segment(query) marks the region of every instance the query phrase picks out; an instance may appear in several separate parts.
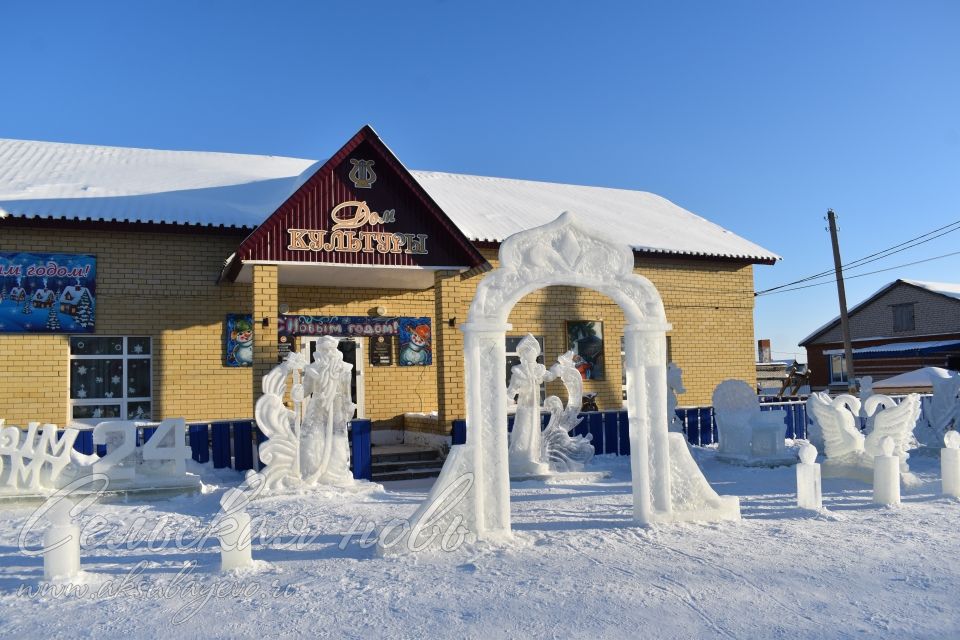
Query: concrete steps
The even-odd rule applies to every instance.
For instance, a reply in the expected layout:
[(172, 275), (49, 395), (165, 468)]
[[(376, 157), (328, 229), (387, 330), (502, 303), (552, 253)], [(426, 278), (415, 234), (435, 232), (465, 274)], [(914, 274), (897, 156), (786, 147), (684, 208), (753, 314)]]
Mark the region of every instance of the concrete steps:
[(443, 460), (437, 450), (422, 446), (397, 444), (399, 445), (384, 445), (372, 447), (372, 478), (374, 482), (379, 482), (434, 477), (439, 474), (443, 464)]

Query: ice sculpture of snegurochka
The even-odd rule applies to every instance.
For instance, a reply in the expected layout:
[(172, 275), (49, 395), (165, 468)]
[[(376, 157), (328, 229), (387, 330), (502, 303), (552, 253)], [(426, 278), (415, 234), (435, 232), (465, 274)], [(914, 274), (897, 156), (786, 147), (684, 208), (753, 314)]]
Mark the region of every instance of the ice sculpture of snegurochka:
[(746, 383), (740, 380), (725, 380), (716, 387), (713, 394), (713, 404), (719, 439), (718, 460), (748, 466), (774, 466), (794, 464), (797, 460), (796, 455), (786, 450), (785, 443), (786, 424), (784, 410), (761, 411), (756, 392)]
[(508, 453), (511, 476), (538, 475), (548, 474), (549, 467), (541, 457), (541, 420), (540, 387), (543, 383), (551, 381), (556, 377), (544, 365), (537, 362), (541, 349), (539, 343), (531, 334), (521, 340), (517, 348), (520, 360), (519, 364), (512, 367), (510, 380), (507, 391), (507, 398), (517, 397), (517, 404), (513, 429), (509, 439)]
[[(594, 454), (591, 435), (570, 437), (570, 432), (580, 421), (580, 400), (582, 396), (582, 377), (575, 365), (572, 351), (563, 354), (549, 370), (537, 361), (541, 351), (536, 339), (529, 334), (517, 345), (521, 363), (512, 368), (507, 398), (518, 397), (513, 431), (509, 438), (509, 464), (511, 477), (540, 476), (556, 473), (581, 471)], [(549, 396), (544, 401), (543, 407), (549, 414), (547, 426), (541, 431), (540, 385), (559, 378), (564, 383), (568, 398), (566, 409), (559, 397)]]
[(634, 520), (642, 525), (665, 521), (740, 519), (738, 498), (717, 496), (694, 461), (681, 434), (668, 433), (665, 331), (669, 329), (660, 296), (649, 280), (635, 273), (632, 248), (609, 238), (566, 212), (553, 222), (512, 235), (501, 244), (499, 267), (486, 275), (478, 286), (465, 323), (459, 328), (464, 334), (467, 428), (467, 444), (453, 446), (427, 499), (416, 512), (402, 544), (380, 547), (380, 551), (437, 549), (447, 534), (460, 530), (466, 539), (487, 541), (511, 539), (508, 444), (506, 428), (505, 338), (510, 310), (523, 296), (546, 286), (561, 285), (590, 288), (608, 296), (622, 308), (626, 321), (624, 332)]
[[(329, 335), (319, 339), (313, 363), (308, 364), (300, 353), (290, 353), (284, 361), (263, 377), (262, 384), (263, 394), (256, 403), (255, 412), (257, 423), (268, 439), (259, 446), (260, 459), (267, 466), (258, 473), (263, 476), (266, 492), (306, 485), (351, 485), (355, 482), (349, 467), (350, 458), (347, 430), (355, 409), (350, 390), (351, 364), (343, 362), (343, 355), (337, 348), (337, 340)], [(290, 393), (293, 409), (288, 409), (284, 402), (288, 378), (293, 379)]]
[(821, 392), (811, 394), (807, 401), (808, 416), (815, 424), (815, 429), (823, 438), (826, 461), (822, 464), (823, 477), (840, 477), (854, 479), (873, 484), (874, 459), (882, 454), (881, 441), (885, 436), (890, 436), (894, 443), (894, 456), (898, 457), (902, 481), (908, 485), (916, 484), (919, 480), (910, 473), (907, 463), (912, 436), (920, 411), (920, 400), (917, 394), (909, 394), (898, 405), (891, 397), (881, 394), (871, 395), (863, 406), (869, 425), (866, 435), (857, 428), (857, 419), (861, 411), (860, 401), (854, 396), (843, 394), (831, 399), (829, 395)]

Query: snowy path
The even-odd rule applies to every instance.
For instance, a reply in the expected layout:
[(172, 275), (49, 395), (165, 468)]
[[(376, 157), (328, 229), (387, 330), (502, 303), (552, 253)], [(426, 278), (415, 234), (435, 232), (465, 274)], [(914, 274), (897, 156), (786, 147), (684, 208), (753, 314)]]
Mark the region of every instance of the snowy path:
[[(356, 518), (381, 524), (410, 514), (428, 489), (422, 481), (395, 483), (388, 490), (347, 498), (332, 495), (267, 498), (250, 510), (273, 529), (301, 517), (310, 538), (299, 549), (289, 548), (296, 535), (282, 531), (273, 543), (254, 545), (258, 566), (238, 579), (217, 574), (218, 556), (212, 542), (202, 549), (150, 548), (145, 542), (110, 544), (141, 519), (141, 530), (168, 520), (166, 531), (194, 541), (218, 506), (219, 491), (147, 504), (134, 502), (97, 505), (84, 513), (83, 523), (100, 514), (114, 524), (83, 552), (84, 583), (94, 592), (104, 584), (123, 594), (112, 598), (17, 594), (22, 585), (36, 589), (42, 576), (41, 560), (20, 554), (17, 537), (29, 511), (5, 511), (0, 531), (0, 636), (155, 637), (161, 629), (176, 637), (238, 638), (297, 634), (320, 637), (468, 637), (849, 638), (856, 637), (943, 638), (960, 636), (960, 616), (956, 612), (960, 575), (956, 538), (960, 503), (938, 497), (937, 459), (915, 456), (910, 461), (925, 485), (906, 493), (902, 509), (874, 508), (868, 487), (849, 481), (824, 481), (826, 514), (808, 514), (793, 508), (793, 469), (740, 469), (717, 463), (708, 450), (697, 452), (708, 478), (721, 493), (741, 496), (744, 519), (741, 523), (669, 525), (646, 530), (631, 526), (628, 458), (600, 461), (615, 474), (608, 480), (590, 484), (515, 483), (512, 498), (516, 544), (509, 548), (463, 548), (447, 554), (378, 558), (355, 537), (341, 549), (342, 535)], [(190, 595), (183, 587), (246, 589), (246, 594)], [(122, 581), (139, 561), (143, 571)], [(198, 564), (182, 575), (187, 562)]]

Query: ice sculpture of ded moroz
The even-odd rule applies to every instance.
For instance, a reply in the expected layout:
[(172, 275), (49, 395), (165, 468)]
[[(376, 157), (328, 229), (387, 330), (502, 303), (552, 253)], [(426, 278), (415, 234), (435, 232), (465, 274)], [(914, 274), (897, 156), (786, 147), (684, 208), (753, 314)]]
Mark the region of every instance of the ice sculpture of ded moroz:
[[(325, 336), (319, 339), (313, 363), (308, 364), (300, 353), (292, 353), (279, 365), (265, 375), (262, 381), (263, 394), (257, 402), (255, 412), (258, 425), (268, 438), (259, 448), (261, 461), (267, 466), (258, 473), (263, 477), (263, 492), (305, 485), (353, 485), (355, 481), (350, 470), (348, 427), (356, 406), (351, 400), (350, 383), (352, 365), (343, 361), (343, 355), (337, 348), (337, 338)], [(288, 377), (293, 383), (290, 392), (293, 409), (289, 409), (284, 402)]]

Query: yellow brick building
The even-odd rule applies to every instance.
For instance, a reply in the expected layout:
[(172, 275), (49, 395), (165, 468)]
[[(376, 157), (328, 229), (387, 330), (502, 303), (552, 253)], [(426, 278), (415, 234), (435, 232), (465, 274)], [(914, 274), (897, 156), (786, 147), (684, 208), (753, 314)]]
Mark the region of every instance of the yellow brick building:
[[(289, 349), (304, 349), (316, 334), (282, 334), (288, 317), (358, 328), (344, 357), (355, 360), (359, 412), (381, 427), (448, 435), (451, 420), (465, 416), (461, 331), (478, 282), (496, 265), (499, 242), (512, 232), (541, 224), (569, 208), (635, 247), (635, 271), (647, 277), (661, 293), (670, 324), (668, 357), (684, 369), (683, 405), (708, 405), (713, 388), (726, 377), (754, 382), (752, 265), (774, 263), (774, 255), (654, 195), (637, 192), (407, 171), (367, 126), (324, 164), (286, 158), (123, 149), (0, 140), (1, 173), (8, 182), (0, 194), (0, 307), (13, 321), (0, 325), (0, 416), (15, 424), (134, 417), (158, 419), (180, 415), (192, 421), (251, 417), (261, 376)], [(599, 293), (568, 287), (549, 287), (525, 296), (511, 312), (508, 339), (532, 333), (541, 339), (548, 362), (572, 347), (568, 323), (590, 322), (599, 336), (585, 338), (594, 350), (584, 366), (602, 374), (584, 380), (585, 392), (595, 392), (600, 409), (619, 408), (622, 402), (620, 338), (625, 320), (617, 305)], [(95, 260), (95, 324), (82, 332), (70, 332), (71, 316), (10, 298), (17, 282), (32, 290), (48, 284), (2, 269), (53, 255), (89, 255)], [(227, 314), (250, 316), (254, 334), (251, 366), (226, 366)], [(414, 324), (428, 337), (430, 361), (403, 365), (402, 346), (411, 344)], [(407, 334), (385, 337), (377, 351), (362, 325), (387, 327), (392, 318)], [(19, 314), (24, 309), (49, 325), (27, 331)], [(50, 194), (42, 190), (56, 178), (66, 183)], [(54, 277), (58, 290), (78, 285)], [(546, 392), (563, 395), (562, 387), (552, 382)]]

